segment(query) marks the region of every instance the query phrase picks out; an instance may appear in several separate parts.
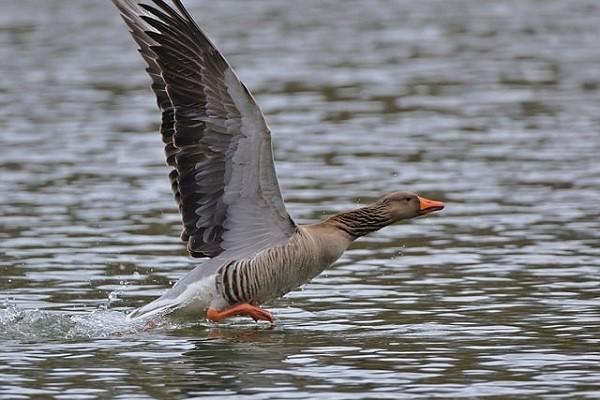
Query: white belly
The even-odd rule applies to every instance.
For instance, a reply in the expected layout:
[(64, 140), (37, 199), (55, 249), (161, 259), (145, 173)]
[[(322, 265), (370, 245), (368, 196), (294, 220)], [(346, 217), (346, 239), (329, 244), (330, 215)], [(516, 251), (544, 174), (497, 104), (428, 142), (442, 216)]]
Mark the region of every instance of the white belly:
[(172, 313), (189, 315), (193, 314), (203, 317), (207, 308), (215, 302), (219, 303), (220, 296), (217, 295), (215, 283), (215, 275), (214, 273), (197, 280), (190, 280), (185, 277), (178, 282), (174, 287), (168, 290), (159, 298), (129, 314), (128, 318), (133, 319), (150, 318)]

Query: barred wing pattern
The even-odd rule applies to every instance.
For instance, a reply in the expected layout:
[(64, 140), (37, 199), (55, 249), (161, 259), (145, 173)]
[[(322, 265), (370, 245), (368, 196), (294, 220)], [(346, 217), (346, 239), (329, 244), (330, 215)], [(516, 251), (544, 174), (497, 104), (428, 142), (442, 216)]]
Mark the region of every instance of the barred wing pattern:
[(182, 240), (187, 242), (188, 252), (195, 257), (214, 257), (225, 251), (233, 257), (251, 252), (256, 252), (286, 240), (295, 231), (295, 225), (285, 209), (274, 167), (270, 133), (263, 116), (252, 96), (217, 49), (195, 23), (180, 0), (113, 0), (130, 29), (146, 65), (159, 106), (163, 113), (161, 129), (168, 165), (174, 168), (170, 174), (172, 189), (183, 220)]

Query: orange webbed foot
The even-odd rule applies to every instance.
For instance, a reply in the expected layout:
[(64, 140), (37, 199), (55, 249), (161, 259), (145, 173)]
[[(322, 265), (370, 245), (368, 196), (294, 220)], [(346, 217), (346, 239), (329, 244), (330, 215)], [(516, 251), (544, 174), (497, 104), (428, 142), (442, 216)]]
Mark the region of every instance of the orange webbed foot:
[(215, 323), (234, 316), (248, 316), (252, 318), (256, 321), (262, 320), (272, 323), (274, 322), (274, 316), (268, 311), (247, 303), (242, 303), (225, 310), (219, 311), (213, 308), (209, 308), (207, 311), (207, 318)]

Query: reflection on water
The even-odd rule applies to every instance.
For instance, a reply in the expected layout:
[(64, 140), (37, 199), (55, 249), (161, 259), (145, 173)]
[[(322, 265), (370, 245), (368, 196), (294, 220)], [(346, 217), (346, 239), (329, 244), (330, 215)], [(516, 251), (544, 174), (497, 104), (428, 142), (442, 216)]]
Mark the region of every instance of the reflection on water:
[(391, 190), (411, 189), (448, 203), (442, 214), (391, 227), (358, 242), (337, 265), (305, 287), (270, 305), (280, 321), (273, 328), (244, 319), (216, 326), (199, 321), (164, 321), (156, 327), (130, 326), (124, 313), (160, 294), (198, 261), (187, 258), (179, 241), (179, 221), (169, 189), (158, 130), (159, 117), (142, 63), (115, 10), (108, 2), (25, 1), (5, 3), (0, 18), (0, 267), (0, 340), (0, 397), (15, 399), (35, 396), (177, 398), (206, 395), (235, 398), (358, 398), (528, 396), (595, 398), (600, 396), (600, 209), (600, 123), (600, 47), (600, 4), (586, 1), (475, 2), (407, 1), (338, 2), (313, 0), (300, 2), (185, 1), (257, 96), (272, 129), (279, 177), (291, 214), (301, 223), (363, 203)]

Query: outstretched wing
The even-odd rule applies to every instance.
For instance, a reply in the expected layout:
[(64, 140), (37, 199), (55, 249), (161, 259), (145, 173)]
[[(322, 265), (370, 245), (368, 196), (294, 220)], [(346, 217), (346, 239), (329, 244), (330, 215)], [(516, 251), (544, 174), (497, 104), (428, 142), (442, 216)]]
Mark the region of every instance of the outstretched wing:
[(295, 225), (285, 208), (278, 184), (273, 161), (270, 133), (263, 116), (252, 96), (217, 49), (195, 23), (180, 0), (114, 0), (140, 49), (140, 53), (148, 65), (147, 71), (152, 79), (152, 86), (163, 114), (161, 130), (168, 165), (173, 167), (170, 176), (173, 191), (183, 219), (182, 240), (186, 241), (190, 255), (197, 257), (214, 257), (225, 251), (236, 253), (261, 250), (287, 239), (294, 231)]

